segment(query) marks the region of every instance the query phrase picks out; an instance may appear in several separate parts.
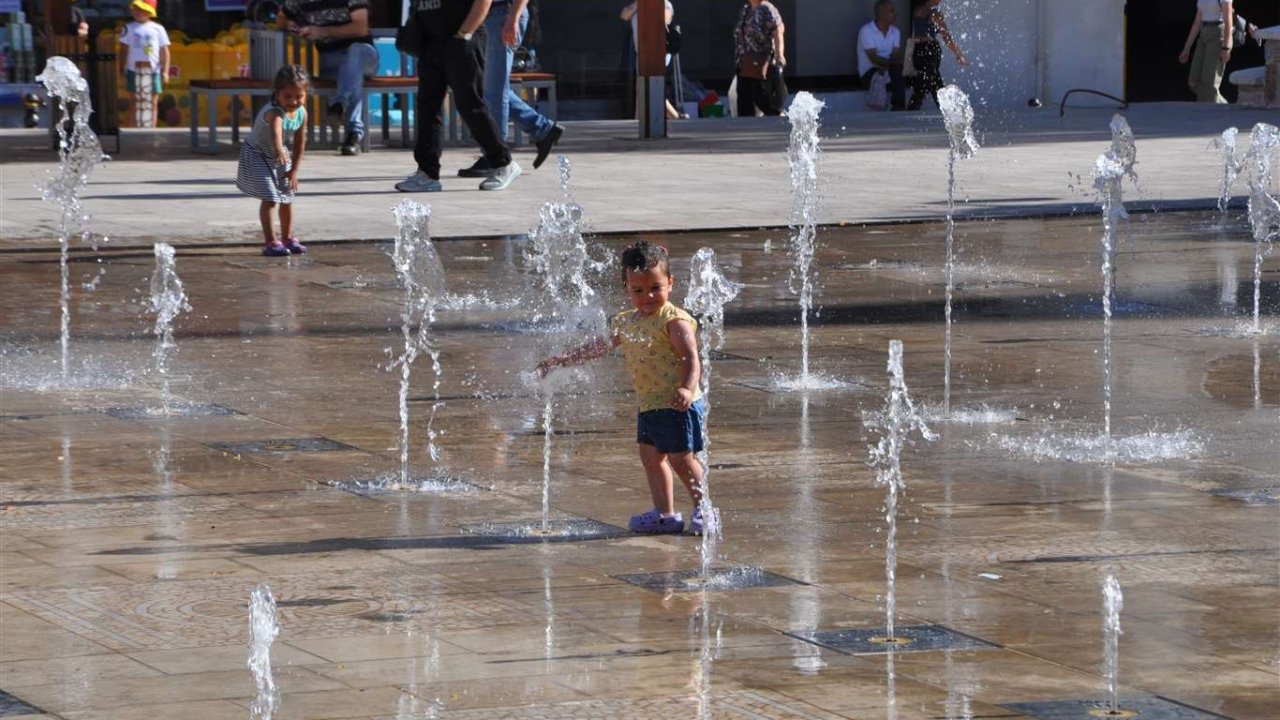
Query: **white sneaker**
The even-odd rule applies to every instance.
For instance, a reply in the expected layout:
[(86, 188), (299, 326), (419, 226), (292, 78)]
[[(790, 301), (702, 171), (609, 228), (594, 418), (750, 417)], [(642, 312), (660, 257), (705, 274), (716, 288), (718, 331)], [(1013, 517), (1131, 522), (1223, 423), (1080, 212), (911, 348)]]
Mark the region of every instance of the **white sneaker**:
[(504, 166), (496, 168), (489, 177), (482, 181), (479, 187), (480, 190), (491, 191), (504, 190), (511, 184), (513, 180), (521, 174), (521, 168), (513, 158), (510, 163)]
[(442, 190), (442, 185), (439, 180), (430, 178), (425, 172), (419, 170), (402, 181), (396, 183), (395, 189), (401, 192), (438, 192)]

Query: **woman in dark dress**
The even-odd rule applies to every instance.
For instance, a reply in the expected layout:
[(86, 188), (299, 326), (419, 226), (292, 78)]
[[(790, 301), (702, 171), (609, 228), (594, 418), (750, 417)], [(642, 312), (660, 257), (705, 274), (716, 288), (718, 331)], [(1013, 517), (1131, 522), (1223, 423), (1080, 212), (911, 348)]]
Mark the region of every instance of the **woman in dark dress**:
[(938, 92), (944, 85), (941, 74), (942, 50), (938, 38), (945, 42), (962, 67), (967, 65), (967, 60), (954, 41), (942, 14), (938, 8), (943, 0), (912, 0), (912, 38), (915, 44), (912, 59), (916, 75), (909, 80), (914, 90), (908, 105), (908, 110), (920, 110), (926, 95), (932, 97), (936, 105)]

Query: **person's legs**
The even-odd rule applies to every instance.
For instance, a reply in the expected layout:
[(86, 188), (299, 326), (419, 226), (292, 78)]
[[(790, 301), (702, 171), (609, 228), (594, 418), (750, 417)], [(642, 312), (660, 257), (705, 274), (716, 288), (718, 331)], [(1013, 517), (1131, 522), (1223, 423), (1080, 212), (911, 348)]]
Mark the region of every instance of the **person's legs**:
[(915, 63), (918, 71), (911, 109), (920, 109), (923, 103), (923, 99), (926, 94), (934, 100), (937, 106), (937, 93), (943, 86), (941, 75), (941, 45), (935, 40), (917, 43), (916, 48)]
[[(544, 138), (551, 132), (554, 122), (531, 107), (510, 87), (510, 77), (514, 54), (514, 48), (507, 46), (502, 40), (502, 29), (507, 17), (505, 11), (508, 6), (503, 6), (489, 14), (485, 21), (487, 37), (484, 70), (484, 97), (499, 132), (499, 136), (505, 140), (509, 122), (513, 119), (519, 128), (535, 142)], [(522, 42), (528, 19), (527, 9), (521, 16), (517, 26), (516, 46)]]
[(492, 168), (500, 168), (510, 164), (512, 159), (508, 148), (501, 138), (483, 96), (483, 77), (479, 52), (473, 42), (450, 37), (443, 49), (444, 71), (461, 119), (465, 122), (473, 137), (481, 147)]
[(667, 457), (670, 468), (681, 480), (690, 495), (695, 507), (701, 502), (702, 494), (703, 466), (694, 452), (684, 452), (682, 453), (670, 453)]
[(347, 54), (338, 73), (338, 95), (342, 101), (343, 110), (346, 110), (347, 132), (358, 138), (365, 137), (365, 78), (378, 73), (378, 49), (366, 42), (357, 42), (347, 47)]
[[(925, 96), (937, 91), (931, 87), (931, 73), (936, 73), (934, 54), (930, 49), (938, 47), (936, 41), (926, 40), (917, 40), (913, 54), (913, 63), (917, 73), (912, 79), (912, 96), (907, 106), (909, 110), (921, 110)], [(940, 54), (938, 59), (940, 63)]]
[(1193, 65), (1192, 83), (1199, 102), (1224, 104), (1227, 102), (1219, 92), (1225, 68), (1219, 57), (1223, 40), (1223, 27), (1219, 26), (1203, 26), (1198, 40)]
[(900, 111), (904, 109), (906, 104), (906, 83), (903, 74), (903, 68), (901, 64), (892, 64), (889, 69), (890, 79), (889, 91), (890, 89), (891, 110), (896, 111)]
[(292, 236), (292, 203), (281, 203), (279, 206), (279, 216), (281, 229), (280, 238), (287, 243)]
[(509, 5), (492, 8), (484, 22), (486, 41), (484, 63), (484, 99), (502, 138), (506, 139), (509, 118), (508, 92), (510, 70), (514, 51), (505, 45), (502, 38), (502, 31)]
[(329, 110), (329, 124), (336, 124), (338, 116), (342, 116), (341, 85), (339, 81), (342, 67), (346, 59), (346, 51), (319, 52), (318, 66), (320, 78), (332, 81), (338, 86), (331, 95), (326, 96), (326, 106)]
[(756, 86), (759, 81), (739, 75), (737, 79), (737, 113), (738, 117), (754, 117), (756, 109), (755, 106), (755, 94)]
[(671, 515), (675, 513), (673, 493), (673, 480), (672, 467), (667, 460), (668, 456), (660, 451), (653, 445), (638, 443), (638, 447), (640, 459), (645, 470), (647, 482), (649, 487), (654, 508), (664, 515)]
[(441, 111), (447, 91), (447, 77), (442, 57), (443, 49), (440, 45), (444, 40), (432, 40), (424, 50), (418, 64), (419, 82), (417, 97), (417, 122), (414, 158), (420, 171), (433, 179), (439, 180), (443, 125)]
[(274, 235), (272, 211), (276, 204), (269, 201), (262, 201), (260, 205), (260, 210), (259, 215), (264, 237), (264, 244), (269, 245), (276, 240)]

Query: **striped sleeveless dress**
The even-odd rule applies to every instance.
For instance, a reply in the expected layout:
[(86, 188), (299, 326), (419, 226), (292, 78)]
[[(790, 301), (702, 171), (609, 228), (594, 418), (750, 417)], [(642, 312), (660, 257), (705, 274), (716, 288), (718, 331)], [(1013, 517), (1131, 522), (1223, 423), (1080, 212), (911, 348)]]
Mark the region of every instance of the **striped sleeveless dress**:
[(284, 166), (277, 165), (272, 128), (267, 116), (270, 111), (278, 112), (284, 116), (282, 130), (283, 140), (287, 151), (291, 152), (294, 133), (306, 123), (306, 108), (300, 108), (291, 120), (278, 105), (272, 103), (263, 107), (255, 119), (253, 126), (242, 145), (236, 181), (237, 188), (247, 195), (264, 201), (290, 205), (294, 199), (294, 193), (288, 181), (288, 174), (291, 169), (291, 157), (287, 157)]

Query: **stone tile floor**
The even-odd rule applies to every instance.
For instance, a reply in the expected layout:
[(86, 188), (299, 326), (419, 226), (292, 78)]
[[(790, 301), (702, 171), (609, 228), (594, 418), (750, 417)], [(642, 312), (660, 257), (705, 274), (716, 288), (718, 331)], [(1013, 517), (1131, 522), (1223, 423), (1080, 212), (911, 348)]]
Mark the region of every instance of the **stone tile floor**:
[[(145, 298), (152, 256), (135, 250), (74, 255), (71, 384), (59, 383), (56, 253), (30, 250), (0, 253), (0, 498), (0, 717), (113, 718), (247, 718), (254, 689), (246, 665), (248, 590), (266, 582), (279, 600), (281, 634), (273, 650), (283, 719), (534, 718), (895, 718), (1022, 717), (1039, 703), (1101, 700), (1101, 578), (1112, 571), (1125, 589), (1120, 694), (1142, 708), (1190, 707), (1209, 717), (1273, 720), (1280, 704), (1280, 506), (1269, 500), (1280, 476), (1280, 331), (1244, 339), (1214, 331), (1235, 327), (1251, 301), (1252, 248), (1238, 217), (1224, 226), (1209, 214), (1137, 215), (1125, 225), (1118, 266), (1115, 434), (1189, 431), (1200, 445), (1191, 456), (1146, 463), (1036, 459), (1018, 450), (1023, 439), (1097, 435), (1102, 407), (1096, 222), (1095, 218), (962, 223), (952, 402), (972, 421), (984, 407), (995, 423), (935, 422), (942, 438), (908, 448), (897, 592), (899, 626), (944, 626), (992, 647), (854, 656), (801, 640), (805, 633), (872, 630), (885, 626), (882, 494), (864, 461), (874, 436), (861, 415), (882, 405), (888, 339), (905, 341), (907, 378), (917, 401), (936, 407), (942, 396), (942, 229), (938, 224), (822, 230), (818, 262), (822, 311), (813, 324), (811, 364), (846, 387), (805, 393), (775, 390), (774, 375), (795, 376), (801, 350), (782, 231), (666, 235), (682, 286), (692, 251), (710, 245), (744, 294), (728, 308), (727, 342), (712, 364), (712, 492), (726, 523), (717, 565), (753, 567), (797, 582), (702, 593), (643, 588), (628, 576), (676, 577), (700, 565), (697, 539), (626, 536), (579, 542), (509, 544), (462, 530), (538, 518), (542, 492), (541, 403), (519, 376), (550, 348), (528, 320), (519, 240), (455, 240), (438, 245), (456, 299), (440, 313), (434, 335), (443, 366), (434, 426), (448, 471), (477, 488), (445, 495), (347, 492), (331, 484), (369, 479), (398, 467), (397, 376), (382, 369), (398, 337), (398, 294), (384, 244), (316, 245), (305, 259), (267, 260), (244, 248), (180, 251), (177, 262), (195, 310), (179, 319), (174, 389), (180, 400), (226, 407), (232, 414), (152, 418), (112, 411), (158, 403)], [(617, 360), (604, 360), (554, 405), (551, 518), (621, 525), (647, 501), (631, 437), (632, 401)], [(435, 402), (428, 363), (416, 365), (410, 404), (416, 470), (426, 473), (426, 421)], [(1280, 308), (1280, 277), (1269, 259), (1262, 289), (1269, 324)]]

